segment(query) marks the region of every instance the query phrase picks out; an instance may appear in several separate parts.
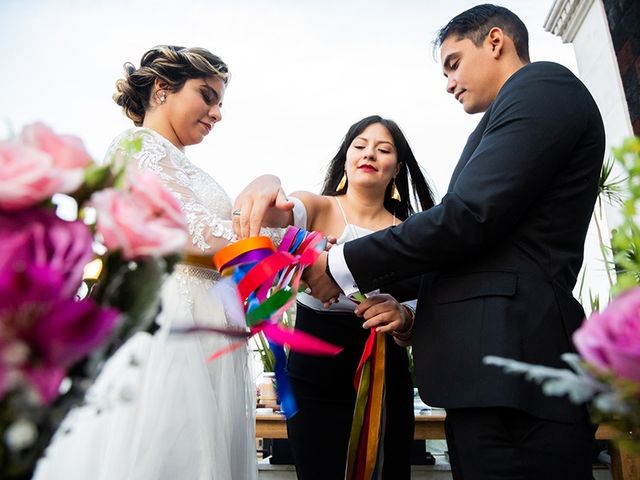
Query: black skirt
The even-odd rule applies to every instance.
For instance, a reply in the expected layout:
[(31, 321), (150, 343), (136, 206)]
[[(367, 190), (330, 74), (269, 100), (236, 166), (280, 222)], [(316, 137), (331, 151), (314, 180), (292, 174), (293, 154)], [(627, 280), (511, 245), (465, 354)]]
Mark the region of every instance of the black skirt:
[[(362, 319), (353, 314), (317, 311), (297, 303), (296, 328), (344, 348), (342, 352), (334, 357), (307, 355), (291, 352), (288, 361), (288, 375), (294, 391), (299, 410), (287, 423), (288, 434), (298, 477), (302, 480), (338, 480), (344, 478), (349, 437), (356, 397), (353, 380), (369, 331), (362, 328)], [(413, 401), (413, 389), (406, 349), (396, 345), (392, 338), (387, 336), (386, 352), (384, 449), (382, 479), (410, 479), (410, 454), (414, 428)]]

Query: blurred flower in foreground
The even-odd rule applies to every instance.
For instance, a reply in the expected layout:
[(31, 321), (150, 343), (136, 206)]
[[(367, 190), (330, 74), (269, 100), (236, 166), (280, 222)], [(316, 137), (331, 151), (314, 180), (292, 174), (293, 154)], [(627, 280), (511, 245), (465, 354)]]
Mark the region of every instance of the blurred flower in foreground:
[[(25, 126), (18, 138), (0, 141), (0, 301), (0, 479), (30, 478), (38, 460), (67, 412), (84, 399), (85, 394), (109, 356), (133, 334), (141, 330), (152, 331), (159, 308), (159, 295), (162, 282), (171, 271), (187, 241), (186, 223), (178, 202), (153, 174), (127, 170), (129, 158), (120, 158), (103, 165), (94, 164), (78, 137), (57, 134), (41, 123)], [(66, 205), (72, 204), (62, 218), (55, 212), (61, 198)], [(141, 146), (132, 141), (123, 149), (133, 156)], [(82, 278), (85, 269), (91, 278)]]

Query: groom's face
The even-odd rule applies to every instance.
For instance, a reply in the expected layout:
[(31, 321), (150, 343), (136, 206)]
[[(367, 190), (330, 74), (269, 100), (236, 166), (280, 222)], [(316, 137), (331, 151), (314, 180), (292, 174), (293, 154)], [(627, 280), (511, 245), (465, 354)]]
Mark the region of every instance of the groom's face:
[(441, 62), (444, 74), (447, 79), (446, 91), (454, 96), (462, 105), (466, 113), (477, 113), (486, 111), (495, 98), (500, 88), (499, 73), (491, 43), (486, 38), (481, 45), (477, 46), (468, 38), (458, 39), (454, 34), (444, 40), (441, 47)]

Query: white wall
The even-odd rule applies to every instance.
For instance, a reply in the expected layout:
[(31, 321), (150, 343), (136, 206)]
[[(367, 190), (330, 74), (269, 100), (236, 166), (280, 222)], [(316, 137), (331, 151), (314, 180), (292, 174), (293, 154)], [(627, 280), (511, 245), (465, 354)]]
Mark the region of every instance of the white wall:
[(573, 41), (577, 64), (581, 79), (587, 86), (597, 102), (604, 119), (608, 150), (613, 146), (619, 146), (624, 138), (632, 135), (632, 129), (626, 101), (604, 8), (601, 0), (596, 0), (592, 5)]
[[(602, 114), (606, 133), (606, 152), (609, 157), (612, 146), (619, 146), (625, 138), (633, 134), (626, 100), (602, 0), (596, 0), (592, 4), (572, 42), (574, 47), (579, 76), (591, 92)], [(596, 223), (592, 221), (585, 245), (585, 262), (586, 276), (581, 297), (582, 304), (588, 309), (589, 301), (589, 291), (600, 297), (601, 306), (605, 305), (608, 296), (610, 281), (606, 271), (606, 266), (601, 249)], [(621, 222), (621, 216), (618, 207), (603, 203), (601, 208), (596, 204), (596, 211), (600, 228), (600, 234), (608, 244), (610, 230)], [(623, 177), (621, 167), (614, 166), (613, 176)], [(579, 295), (579, 283), (575, 293)]]

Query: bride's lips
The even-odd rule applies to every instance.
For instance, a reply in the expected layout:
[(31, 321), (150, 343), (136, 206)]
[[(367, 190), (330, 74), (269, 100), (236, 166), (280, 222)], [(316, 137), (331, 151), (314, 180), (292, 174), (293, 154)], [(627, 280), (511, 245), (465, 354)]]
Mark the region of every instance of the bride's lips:
[(208, 124), (204, 122), (200, 121), (198, 122), (203, 125), (206, 129), (208, 134), (212, 129), (212, 124)]
[(359, 170), (362, 170), (372, 172), (377, 172), (377, 169), (370, 165), (366, 164), (358, 167)]

